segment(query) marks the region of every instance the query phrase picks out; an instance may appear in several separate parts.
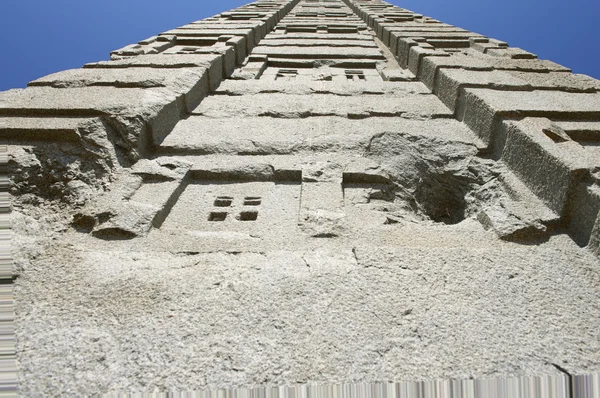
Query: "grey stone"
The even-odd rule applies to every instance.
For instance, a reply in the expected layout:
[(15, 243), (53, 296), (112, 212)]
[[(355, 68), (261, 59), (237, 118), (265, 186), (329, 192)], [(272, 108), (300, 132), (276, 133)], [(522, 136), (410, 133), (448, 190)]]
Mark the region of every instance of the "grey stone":
[(481, 187), (474, 195), (480, 201), (485, 203), (476, 217), (485, 228), (492, 228), (500, 238), (507, 240), (530, 240), (535, 241), (547, 237), (560, 219), (559, 215), (551, 210), (540, 200), (517, 178), (511, 173), (503, 173), (501, 178), (492, 180)]
[(1, 117), (1, 131), (4, 138), (11, 141), (42, 140), (71, 141), (76, 141), (80, 138), (80, 134), (78, 130), (79, 126), (94, 119), (70, 118), (57, 118), (47, 117), (43, 118), (23, 117)]
[[(192, 117), (178, 124), (171, 134), (161, 144), (159, 150), (162, 154), (173, 153), (206, 154), (212, 153), (267, 154), (284, 154), (316, 150), (361, 152), (368, 148), (371, 139), (387, 132), (399, 132), (445, 140), (450, 139), (458, 141), (477, 144), (477, 138), (466, 128), (453, 120), (438, 119), (430, 120), (418, 120), (391, 118), (370, 118), (359, 120), (352, 120), (336, 117), (324, 117), (301, 119), (283, 119), (258, 117), (233, 120), (201, 117)], [(244, 136), (239, 135), (240, 130), (244, 130)], [(213, 133), (218, 130), (219, 136)]]
[(515, 91), (532, 90), (532, 86), (525, 80), (520, 79), (504, 71), (478, 71), (449, 68), (441, 68), (439, 71), (435, 80), (436, 84), (434, 90), (439, 99), (451, 109), (455, 110), (457, 106), (457, 102), (461, 94), (462, 89), (466, 87), (475, 87), (488, 88), (500, 90), (511, 90)]
[(138, 68), (114, 69), (76, 69), (57, 73), (31, 82), (28, 86), (48, 86), (58, 88), (72, 88), (98, 86), (105, 86), (121, 88), (146, 88), (165, 87), (177, 94), (181, 94), (185, 96), (187, 106), (190, 111), (209, 93), (209, 77), (204, 68), (188, 68), (168, 69), (144, 67)]
[[(341, 82), (306, 81), (300, 80), (291, 85), (284, 81), (248, 81), (240, 82), (233, 80), (225, 80), (215, 92), (214, 94), (235, 96), (244, 95), (276, 93), (302, 95), (308, 95), (316, 93), (323, 94), (329, 94), (342, 96), (365, 95), (385, 95), (402, 97), (414, 94), (430, 94), (430, 92), (421, 82), (402, 82), (402, 84), (392, 84), (375, 81), (370, 81), (368, 85), (358, 84), (351, 82), (339, 83)], [(409, 72), (403, 71), (405, 75)]]
[(191, 114), (215, 118), (226, 118), (228, 114), (234, 114), (240, 117), (266, 116), (278, 118), (305, 118), (313, 116), (337, 116), (358, 119), (369, 117), (396, 116), (432, 118), (451, 117), (452, 113), (433, 95), (426, 95), (395, 97), (383, 97), (375, 96), (363, 98), (351, 96), (339, 96), (315, 94), (311, 96), (287, 94), (258, 94), (254, 95), (246, 95), (231, 101), (230, 97), (214, 96), (206, 99)]
[(543, 131), (549, 127), (545, 120), (526, 119), (519, 122), (508, 122), (506, 143), (502, 152), (502, 159), (513, 172), (554, 211), (560, 215), (564, 213), (571, 187), (577, 182), (584, 170), (594, 168), (596, 163), (594, 159), (586, 155), (583, 148), (572, 142), (557, 143), (547, 136)]
[(489, 49), (484, 53), (493, 56), (501, 57), (505, 57), (513, 59), (537, 59), (537, 55), (531, 53), (519, 48), (509, 48), (501, 48)]
[(583, 247), (587, 245), (596, 255), (600, 254), (598, 250), (598, 224), (597, 219), (600, 214), (600, 189), (597, 176), (594, 181), (584, 180), (577, 183), (572, 187), (570, 196), (566, 211), (568, 215), (568, 231), (573, 240)]
[[(182, 96), (166, 88), (147, 89), (131, 88), (99, 87), (82, 87), (63, 89), (47, 87), (31, 87), (13, 95), (9, 94), (0, 110), (0, 114), (20, 116), (35, 116), (39, 115), (75, 117), (106, 116), (115, 123), (115, 127), (123, 137), (127, 145), (139, 152), (145, 151), (151, 140), (159, 143), (179, 120), (181, 113), (185, 108), (186, 104)], [(151, 129), (150, 133), (144, 123), (148, 123)], [(195, 105), (193, 99), (190, 105)]]
[(568, 72), (568, 69), (549, 61), (535, 60), (516, 60), (500, 58), (484, 57), (461, 54), (457, 54), (450, 57), (425, 57), (422, 62), (419, 79), (425, 83), (428, 87), (433, 88), (437, 74), (440, 68), (460, 68), (468, 70), (476, 70), (489, 71), (493, 69), (510, 71), (547, 73), (550, 72)]
[(173, 71), (169, 70), (150, 68), (132, 68), (130, 69), (113, 69), (109, 70), (89, 69), (74, 69), (60, 72), (40, 78), (29, 83), (28, 86), (48, 86), (58, 88), (80, 87), (91, 86), (107, 86), (137, 88), (165, 87), (165, 83), (172, 75)]
[[(301, 39), (271, 40), (267, 38), (262, 40), (260, 44), (262, 46), (277, 47), (284, 46), (307, 47), (311, 47), (318, 46), (319, 42), (314, 40), (306, 39)], [(349, 47), (372, 48), (377, 47), (375, 43), (371, 41), (359, 40), (335, 40), (327, 44), (328, 47)]]
[(146, 55), (118, 60), (108, 61), (103, 61), (92, 63), (88, 63), (83, 67), (90, 68), (119, 68), (138, 67), (167, 68), (190, 67), (200, 67), (209, 68), (220, 58), (215, 54), (203, 54), (199, 55), (193, 54), (185, 55), (171, 55), (167, 57), (160, 55)]
[(383, 59), (381, 52), (377, 49), (361, 48), (358, 50), (351, 48), (344, 48), (324, 46), (316, 46), (307, 48), (290, 46), (283, 48), (275, 47), (259, 46), (254, 49), (254, 53), (267, 55), (274, 58), (278, 57), (326, 59), (355, 58), (371, 59), (378, 60)]
[(262, 43), (269, 41), (274, 42), (278, 41), (301, 40), (327, 40), (336, 41), (340, 40), (369, 42), (373, 40), (372, 36), (368, 35), (356, 34), (333, 34), (329, 33), (325, 34), (313, 33), (298, 33), (290, 32), (284, 35), (273, 34), (269, 34)]
[(15, 346), (21, 396), (45, 396), (180, 392), (193, 390), (407, 380), (470, 379), (485, 385), (483, 378), (550, 375), (563, 377), (599, 371), (600, 202), (599, 175), (600, 107), (597, 80), (570, 74), (565, 67), (537, 59), (519, 49), (382, 2), (363, 0), (336, 0), (320, 3), (304, 0), (263, 0), (144, 40), (111, 55), (115, 59), (37, 79), (29, 88), (2, 93), (2, 138), (9, 137), (8, 163), (15, 280), (1, 272), (15, 299)]
[(559, 90), (573, 92), (596, 92), (600, 91), (600, 83), (596, 80), (588, 76), (584, 75), (561, 72), (538, 73), (510, 71), (510, 74), (518, 78), (527, 82), (536, 89)]
[(505, 117), (530, 115), (535, 116), (557, 117), (571, 113), (580, 115), (584, 118), (595, 118), (600, 117), (600, 95), (583, 93), (568, 93), (549, 91), (534, 91), (528, 92), (502, 91), (474, 88), (467, 88), (457, 115), (487, 142), (491, 141), (494, 129), (495, 118), (501, 116)]

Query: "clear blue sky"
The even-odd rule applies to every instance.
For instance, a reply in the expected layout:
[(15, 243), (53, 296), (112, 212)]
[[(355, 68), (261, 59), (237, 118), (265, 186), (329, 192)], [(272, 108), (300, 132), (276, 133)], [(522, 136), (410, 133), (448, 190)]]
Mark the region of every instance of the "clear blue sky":
[[(110, 51), (141, 40), (166, 30), (248, 3), (243, 0), (169, 0), (2, 0), (0, 16), (0, 31), (3, 42), (0, 82), (0, 91), (25, 86), (27, 82), (56, 71), (80, 67), (85, 63), (109, 58)], [(505, 0), (501, 2), (487, 0), (390, 0), (394, 4), (485, 35), (507, 41), (510, 45), (520, 47), (571, 68), (577, 73), (584, 73), (600, 79), (600, 0), (573, 0), (569, 2), (553, 0)]]

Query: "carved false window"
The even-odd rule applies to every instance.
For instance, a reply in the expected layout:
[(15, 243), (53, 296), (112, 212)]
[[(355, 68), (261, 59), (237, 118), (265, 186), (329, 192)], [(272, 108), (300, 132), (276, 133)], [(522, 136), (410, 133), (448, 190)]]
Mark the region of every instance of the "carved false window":
[(298, 74), (298, 70), (294, 69), (280, 69), (276, 75), (275, 81), (276, 80), (285, 80), (287, 81), (295, 79)]
[(366, 80), (364, 72), (360, 70), (346, 70), (345, 73), (346, 79), (349, 81), (364, 81)]

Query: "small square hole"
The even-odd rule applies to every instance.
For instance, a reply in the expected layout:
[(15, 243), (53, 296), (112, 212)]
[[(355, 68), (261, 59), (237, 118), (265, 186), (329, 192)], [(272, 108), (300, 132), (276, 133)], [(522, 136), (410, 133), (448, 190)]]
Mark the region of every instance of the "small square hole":
[(298, 74), (298, 70), (292, 69), (280, 69), (276, 75), (276, 80), (291, 80), (295, 78)]
[(215, 222), (221, 222), (226, 220), (228, 213), (226, 212), (211, 212), (209, 215), (208, 221)]
[(258, 212), (256, 211), (245, 211), (241, 212), (238, 218), (241, 221), (256, 221), (258, 217)]
[(365, 77), (364, 72), (359, 70), (346, 70), (345, 73), (347, 80), (354, 81), (362, 81), (366, 80)]
[(260, 206), (262, 201), (260, 197), (246, 197), (244, 200), (244, 205), (247, 206)]
[(233, 199), (234, 198), (228, 197), (223, 196), (221, 197), (217, 197), (217, 198), (214, 202), (214, 206), (219, 207), (228, 207), (232, 205)]

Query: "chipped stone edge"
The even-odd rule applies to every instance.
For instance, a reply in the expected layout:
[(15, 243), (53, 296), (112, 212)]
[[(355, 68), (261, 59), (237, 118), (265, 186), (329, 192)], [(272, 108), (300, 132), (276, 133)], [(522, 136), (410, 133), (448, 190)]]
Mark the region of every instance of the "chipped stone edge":
[[(436, 79), (424, 72), (423, 65), (425, 60), (447, 57), (451, 55), (430, 45), (425, 38), (413, 37), (399, 38), (392, 35), (392, 25), (401, 22), (412, 21), (418, 19), (422, 22), (430, 22), (432, 26), (440, 22), (408, 10), (402, 9), (382, 0), (375, 2), (360, 0), (342, 0), (376, 32), (377, 36), (390, 50), (403, 68), (407, 68), (448, 106), (448, 101), (436, 89)], [(600, 164), (576, 162), (569, 156), (561, 156), (561, 149), (547, 146), (542, 149), (544, 156), (555, 158), (567, 169), (569, 183), (557, 196), (565, 197), (558, 209), (552, 204), (553, 200), (539, 195), (540, 187), (528, 181), (523, 181), (527, 187), (550, 207), (557, 211), (563, 228), (578, 245), (586, 246), (600, 258), (600, 211), (591, 216), (596, 220), (592, 229), (581, 227), (578, 223), (582, 218), (590, 216), (590, 209), (600, 209), (600, 201), (589, 194), (582, 202), (577, 196), (577, 192), (582, 190), (584, 186), (598, 184), (591, 175), (600, 168)], [(455, 99), (455, 118), (465, 123), (481, 138), (487, 142), (487, 150), (497, 161), (504, 161), (504, 152), (506, 148), (506, 126), (513, 118), (542, 116), (535, 110), (523, 112), (516, 110), (511, 114), (494, 108), (494, 104), (488, 103), (482, 98), (471, 98), (471, 104), (461, 95)], [(570, 70), (554, 63), (537, 60), (537, 56), (521, 49), (510, 47), (506, 43), (464, 30), (460, 32), (462, 41), (469, 41), (469, 47), (477, 51), (495, 56), (507, 55), (514, 60), (529, 60), (539, 62), (539, 67), (570, 74)], [(590, 111), (580, 111), (561, 112), (560, 118), (567, 118), (572, 121), (582, 121), (600, 115), (600, 109)], [(406, 15), (406, 20), (393, 22), (386, 19), (383, 14), (396, 9)], [(552, 175), (538, 170), (537, 180), (553, 179)], [(482, 70), (497, 70), (490, 63), (487, 67), (483, 64), (472, 68)], [(477, 105), (488, 113), (482, 122)], [(494, 89), (494, 83), (481, 88)], [(544, 116), (557, 113), (549, 109)], [(584, 214), (579, 210), (581, 203), (585, 209)]]

